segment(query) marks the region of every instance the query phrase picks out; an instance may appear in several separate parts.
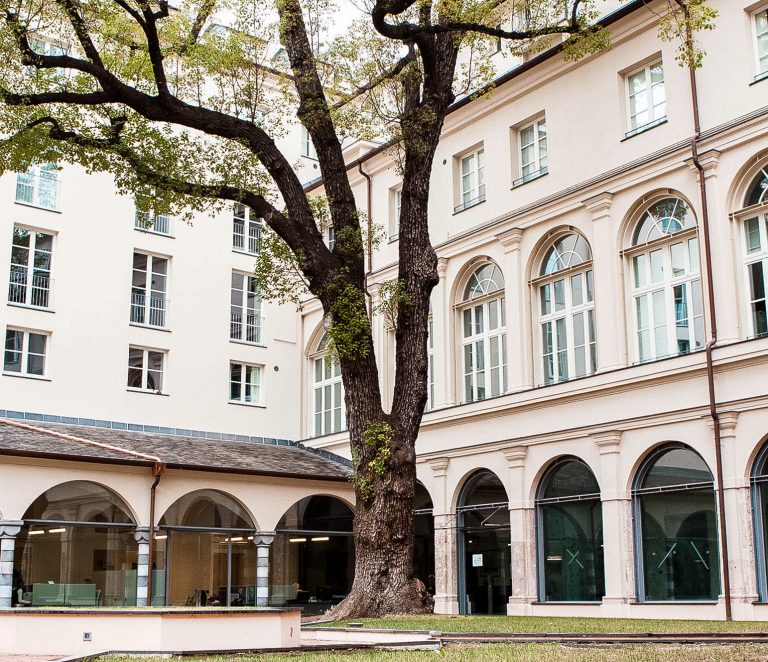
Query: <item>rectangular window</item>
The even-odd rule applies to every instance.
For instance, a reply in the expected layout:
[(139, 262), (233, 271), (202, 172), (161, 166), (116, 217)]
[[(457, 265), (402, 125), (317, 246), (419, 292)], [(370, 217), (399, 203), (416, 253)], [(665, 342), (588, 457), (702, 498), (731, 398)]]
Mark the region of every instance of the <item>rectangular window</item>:
[(261, 343), (261, 300), (257, 282), (255, 277), (232, 271), (231, 293), (230, 339), (253, 343)]
[(329, 250), (333, 251), (335, 247), (335, 228), (331, 225), (326, 228), (325, 235), (325, 241), (327, 246)]
[(402, 186), (399, 186), (390, 190), (391, 207), (390, 238), (395, 239), (399, 236), (400, 220), (402, 205)]
[(129, 350), (128, 363), (128, 379), (127, 384), (128, 388), (159, 393), (163, 392), (164, 382), (165, 360), (166, 353), (163, 351), (131, 346)]
[(512, 185), (518, 185), (548, 173), (546, 118), (543, 118), (524, 127), (519, 131), (520, 149), (520, 171), (521, 177)]
[(163, 328), (166, 326), (168, 264), (169, 260), (163, 257), (135, 252), (133, 258), (133, 268), (130, 319), (131, 323)]
[(427, 344), (428, 364), (428, 395), (425, 410), (428, 411), (434, 407), (435, 389), (434, 345), (434, 323), (431, 316), (428, 321), (428, 340)]
[(302, 125), (301, 130), (301, 155), (310, 159), (317, 160), (317, 153), (310, 134), (306, 127)]
[(313, 411), (314, 417), (314, 435), (319, 436), (339, 432), (345, 429), (346, 423), (344, 401), (344, 393), (340, 365), (327, 354), (314, 359), (313, 363), (314, 369)]
[(46, 355), (48, 335), (41, 333), (8, 328), (6, 332), (6, 337), (4, 357), (4, 372), (28, 376), (43, 377), (46, 373)]
[(230, 365), (230, 380), (229, 401), (233, 402), (256, 405), (261, 404), (261, 366), (231, 362)]
[(756, 337), (768, 335), (768, 298), (766, 293), (768, 289), (768, 213), (762, 217), (754, 217), (744, 221), (746, 258), (748, 302), (752, 325), (752, 334)]
[(486, 192), (484, 178), (484, 149), (480, 149), (472, 153), (463, 157), (459, 161), (460, 193), (460, 204), (453, 210), (457, 212), (484, 201)]
[(16, 196), (16, 202), (50, 210), (58, 210), (58, 194), (59, 182), (58, 165), (49, 163), (31, 166), (25, 173), (17, 173)]
[(754, 14), (755, 43), (756, 61), (756, 78), (762, 77), (768, 73), (768, 8), (765, 8)]
[(263, 220), (257, 216), (253, 210), (239, 203), (234, 205), (233, 216), (233, 250), (255, 255), (259, 254), (262, 232)]
[(156, 214), (151, 209), (148, 211), (142, 211), (136, 208), (135, 213), (135, 222), (134, 227), (138, 230), (167, 236), (171, 236), (171, 217), (166, 214)]
[(48, 308), (50, 304), (51, 268), (53, 241), (53, 235), (45, 233), (31, 231), (19, 226), (14, 226), (12, 242), (8, 302), (12, 303), (43, 308)]
[(664, 75), (661, 60), (634, 72), (626, 77), (628, 98), (629, 136), (652, 126), (666, 118), (666, 101), (664, 83)]

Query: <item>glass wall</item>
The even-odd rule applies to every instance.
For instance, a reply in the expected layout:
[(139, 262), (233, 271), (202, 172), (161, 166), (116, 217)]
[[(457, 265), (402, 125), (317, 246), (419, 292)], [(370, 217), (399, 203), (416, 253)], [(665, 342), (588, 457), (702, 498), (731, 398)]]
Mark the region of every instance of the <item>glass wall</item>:
[(511, 593), (510, 525), (507, 494), (500, 480), (490, 471), (484, 470), (476, 473), (469, 479), (462, 492), (457, 509), (458, 539), (460, 580), (460, 611), (465, 614), (505, 614), (507, 603)]
[(255, 524), (243, 507), (230, 496), (216, 490), (198, 490), (178, 499), (166, 512), (159, 522), (159, 531), (155, 538), (155, 551), (153, 561), (153, 604), (167, 604), (175, 606), (255, 606), (256, 547), (253, 542)]
[(354, 575), (353, 512), (348, 506), (336, 498), (325, 496), (312, 496), (301, 500), (295, 504), (283, 515), (276, 528), (277, 535), (272, 545), (270, 560), (269, 604), (273, 606), (300, 606), (304, 614), (321, 614), (342, 600), (351, 588)]
[(435, 561), (433, 504), (429, 494), (422, 484), (417, 482), (414, 501), (414, 574), (425, 585), (427, 592), (431, 595), (435, 595)]
[(753, 520), (755, 533), (755, 549), (757, 564), (758, 593), (760, 601), (764, 602), (768, 601), (768, 571), (766, 559), (768, 559), (768, 537), (765, 533), (768, 529), (768, 445), (766, 445), (759, 454), (753, 468), (752, 479)]
[(551, 467), (542, 481), (537, 500), (537, 519), (539, 570), (539, 595), (541, 601), (568, 602), (588, 602), (601, 600), (604, 594), (603, 542), (602, 537), (602, 512), (599, 487), (593, 473), (585, 463), (575, 458), (562, 458)]
[(74, 481), (58, 485), (48, 490), (36, 499), (24, 514), (24, 525), (17, 539), (14, 558), (12, 604), (16, 606), (44, 607), (49, 606), (127, 606), (136, 604), (136, 572), (138, 557), (138, 546), (134, 537), (135, 524), (127, 506), (116, 494), (97, 484), (83, 481)]
[(638, 574), (638, 599), (642, 601), (715, 601), (720, 593), (719, 558), (714, 485), (712, 475), (702, 458), (690, 448), (678, 444), (661, 447), (648, 458), (637, 475), (634, 496)]

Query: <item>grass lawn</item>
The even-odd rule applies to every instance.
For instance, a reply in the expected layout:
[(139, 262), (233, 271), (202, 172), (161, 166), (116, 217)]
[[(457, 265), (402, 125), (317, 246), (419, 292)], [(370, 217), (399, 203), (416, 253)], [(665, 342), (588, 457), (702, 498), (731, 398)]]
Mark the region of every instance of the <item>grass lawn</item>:
[[(551, 644), (516, 645), (450, 646), (438, 652), (426, 651), (406, 651), (331, 653), (324, 652), (310, 653), (219, 656), (204, 658), (175, 658), (188, 662), (291, 662), (394, 662), (433, 662), (442, 659), (452, 662), (657, 662), (755, 662), (768, 660), (768, 645), (692, 646), (664, 645), (641, 645), (597, 648), (587, 647), (568, 647)], [(101, 657), (97, 662), (125, 662), (125, 657)], [(167, 662), (167, 658), (142, 657), (141, 662)]]
[[(492, 633), (534, 632), (557, 633), (586, 633), (595, 632), (610, 633), (635, 632), (768, 632), (768, 621), (731, 621), (627, 619), (562, 617), (473, 616), (429, 615), (409, 617), (392, 616), (378, 619), (357, 619), (353, 622), (362, 622), (366, 628), (396, 629), (453, 632)], [(346, 627), (347, 621), (321, 624), (325, 626)]]

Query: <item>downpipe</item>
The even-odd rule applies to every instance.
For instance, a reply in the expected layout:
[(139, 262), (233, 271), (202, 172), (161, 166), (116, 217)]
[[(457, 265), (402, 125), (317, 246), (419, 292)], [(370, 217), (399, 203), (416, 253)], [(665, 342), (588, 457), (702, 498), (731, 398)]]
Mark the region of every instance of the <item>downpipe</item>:
[(153, 467), (154, 480), (150, 489), (150, 505), (149, 528), (148, 551), (147, 603), (147, 607), (152, 607), (152, 602), (153, 574), (152, 570), (155, 544), (155, 523), (156, 489), (165, 470), (165, 464), (158, 462)]
[(368, 280), (373, 270), (372, 263), (372, 256), (373, 240), (372, 233), (373, 229), (372, 216), (372, 188), (371, 177), (363, 170), (361, 162), (358, 162), (358, 172), (366, 179), (367, 187), (367, 256), (368, 267), (365, 274), (364, 288), (366, 296), (368, 300), (368, 310), (369, 320), (372, 320), (373, 314), (373, 305), (372, 296), (369, 291)]

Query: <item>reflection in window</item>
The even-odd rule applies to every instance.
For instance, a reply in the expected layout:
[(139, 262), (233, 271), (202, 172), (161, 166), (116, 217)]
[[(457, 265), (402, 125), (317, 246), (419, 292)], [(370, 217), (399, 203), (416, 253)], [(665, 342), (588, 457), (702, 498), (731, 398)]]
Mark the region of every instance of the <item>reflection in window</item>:
[(43, 377), (46, 373), (46, 350), (48, 335), (39, 333), (8, 328), (6, 333), (3, 368), (4, 372), (37, 377)]
[(591, 266), (591, 253), (585, 240), (579, 234), (569, 233), (557, 239), (545, 255), (542, 265), (538, 288), (539, 312), (544, 384), (592, 374), (596, 368), (596, 341), (593, 292), (593, 276)]
[(474, 272), (465, 287), (461, 312), (463, 333), (464, 401), (471, 402), (502, 394), (507, 390), (507, 372), (504, 281), (503, 276), (497, 266), (491, 263), (486, 263)]
[(540, 532), (538, 553), (539, 559), (540, 600), (544, 601), (565, 602), (569, 601), (584, 602), (601, 600), (605, 592), (604, 579), (602, 523), (602, 512), (599, 487), (591, 470), (580, 460), (569, 458), (556, 462), (543, 479), (537, 500), (538, 527)]
[[(746, 283), (751, 325), (751, 335), (757, 337), (768, 334), (768, 320), (766, 312), (766, 289), (768, 285), (768, 210), (763, 208), (756, 213), (750, 213), (743, 221), (745, 263), (746, 269)], [(744, 207), (768, 204), (768, 172), (764, 167), (753, 180), (745, 198)]]
[(687, 601), (716, 600), (720, 590), (719, 557), (713, 477), (702, 458), (689, 448), (679, 445), (664, 447), (652, 454), (638, 473), (633, 495), (637, 532), (638, 598), (642, 601)]
[(115, 493), (94, 483), (74, 481), (54, 486), (38, 497), (23, 515), (24, 525), (17, 539), (13, 573), (12, 603), (16, 606), (51, 607), (136, 606), (137, 544), (134, 538), (134, 521), (127, 506)]
[(131, 388), (161, 393), (163, 386), (165, 352), (136, 347), (129, 347), (128, 374), (128, 381), (127, 386)]
[(58, 210), (59, 175), (57, 164), (46, 163), (32, 166), (25, 172), (17, 174), (16, 195), (16, 201), (22, 203), (50, 210)]
[(638, 361), (644, 361), (691, 352), (703, 348), (705, 343), (702, 291), (695, 221), (686, 203), (679, 198), (669, 197), (654, 203), (645, 210), (633, 233), (633, 247), (628, 251), (631, 261), (633, 304)]

